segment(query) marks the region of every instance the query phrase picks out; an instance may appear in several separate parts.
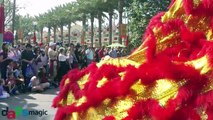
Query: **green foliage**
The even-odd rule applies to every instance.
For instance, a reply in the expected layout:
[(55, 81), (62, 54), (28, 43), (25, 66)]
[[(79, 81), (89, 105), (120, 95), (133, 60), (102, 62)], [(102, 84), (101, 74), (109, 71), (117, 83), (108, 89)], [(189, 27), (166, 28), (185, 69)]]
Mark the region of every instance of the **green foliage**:
[(5, 16), (5, 26), (7, 27), (11, 27), (12, 23), (12, 19), (13, 7), (13, 2), (10, 0), (5, 0), (4, 2)]
[(130, 14), (130, 27), (129, 27), (131, 43), (130, 41), (130, 48), (135, 48), (141, 45), (142, 39), (141, 41), (144, 32), (145, 32), (146, 27), (149, 22), (151, 18), (159, 12), (161, 11), (165, 11), (167, 8), (169, 4), (170, 0), (133, 0), (133, 1), (129, 8)]
[(28, 36), (28, 33), (33, 33), (34, 29), (34, 25), (33, 24), (34, 18), (28, 15), (24, 16), (18, 15), (15, 17), (16, 22), (15, 20), (16, 24), (15, 25), (15, 30), (21, 29), (22, 31), (23, 29), (23, 34), (25, 37)]

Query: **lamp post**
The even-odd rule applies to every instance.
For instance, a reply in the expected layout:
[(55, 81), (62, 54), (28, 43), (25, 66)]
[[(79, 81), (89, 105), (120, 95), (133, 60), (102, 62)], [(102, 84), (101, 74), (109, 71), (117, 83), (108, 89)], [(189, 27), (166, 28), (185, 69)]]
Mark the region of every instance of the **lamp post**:
[(119, 43), (122, 44), (121, 31), (121, 26), (123, 23), (122, 19), (123, 21), (122, 17), (123, 11), (124, 1), (123, 0), (119, 0), (118, 3), (119, 19)]
[(33, 42), (35, 45), (36, 43), (36, 38), (37, 40), (36, 36), (36, 32), (37, 22), (34, 21), (33, 23), (34, 29)]
[(26, 40), (27, 43), (31, 44), (31, 40), (32, 32), (29, 32), (26, 38), (27, 42)]
[[(16, 5), (16, 0), (13, 0), (13, 8), (12, 21), (12, 32), (14, 36), (15, 26), (15, 19)], [(14, 45), (14, 40), (13, 43)], [(16, 42), (17, 44), (17, 41)]]
[[(70, 46), (71, 40), (71, 22), (72, 24), (71, 19), (69, 24), (68, 22), (68, 43)], [(68, 9), (66, 10), (67, 14), (70, 14), (68, 15), (72, 17), (72, 12)]]
[(1, 47), (3, 43), (3, 39), (4, 27), (4, 18), (5, 20), (4, 11), (4, 0), (0, 0), (0, 49), (1, 51)]

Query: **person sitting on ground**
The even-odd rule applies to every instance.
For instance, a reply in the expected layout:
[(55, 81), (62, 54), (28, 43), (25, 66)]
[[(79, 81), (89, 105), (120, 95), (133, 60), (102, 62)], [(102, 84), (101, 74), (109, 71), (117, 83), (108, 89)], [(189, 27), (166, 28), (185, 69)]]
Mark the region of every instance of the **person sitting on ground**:
[(40, 67), (38, 73), (38, 77), (40, 81), (41, 84), (46, 84), (47, 87), (44, 88), (48, 88), (50, 85), (50, 83), (47, 77), (47, 73), (45, 68), (44, 67)]
[(13, 71), (15, 63), (12, 59), (9, 59), (8, 62), (6, 73), (6, 77), (8, 78), (8, 74), (11, 73), (15, 72)]
[(3, 87), (5, 83), (3, 79), (0, 78), (0, 99), (3, 98), (7, 98), (11, 96), (5, 91)]
[(8, 74), (8, 78), (6, 80), (4, 87), (6, 91), (10, 94), (14, 95), (19, 94), (19, 92), (16, 84), (17, 82), (12, 72), (11, 72), (9, 73)]
[(16, 85), (18, 89), (19, 92), (24, 92), (24, 77), (21, 71), (21, 68), (18, 64), (15, 68), (14, 66), (13, 74), (14, 72), (14, 76), (16, 80)]
[(34, 76), (31, 78), (29, 87), (31, 88), (31, 91), (36, 92), (42, 92), (43, 91), (50, 86), (50, 82), (49, 84), (48, 80), (45, 75), (45, 68), (41, 67), (40, 69), (39, 67), (38, 75), (36, 76)]

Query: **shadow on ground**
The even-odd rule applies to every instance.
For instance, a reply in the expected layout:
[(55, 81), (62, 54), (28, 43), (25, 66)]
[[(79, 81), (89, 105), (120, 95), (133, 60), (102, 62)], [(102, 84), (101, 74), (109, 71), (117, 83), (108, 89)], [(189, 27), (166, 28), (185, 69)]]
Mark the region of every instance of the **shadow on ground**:
[[(16, 119), (14, 120), (53, 120), (55, 115), (56, 109), (55, 109), (51, 107), (52, 103), (52, 101), (56, 95), (58, 89), (49, 89), (42, 93), (31, 93), (23, 94), (15, 96), (12, 96), (6, 99), (0, 99), (0, 120), (8, 120), (6, 116), (2, 116), (2, 112), (4, 109), (5, 111), (8, 106), (9, 110), (14, 110), (15, 112), (15, 108), (20, 107), (25, 110), (27, 109), (29, 111), (33, 111), (35, 112), (35, 114), (34, 115), (24, 116), (23, 115), (16, 117)], [(47, 111), (47, 115), (42, 115), (41, 117), (41, 112), (40, 112), (38, 116), (38, 112), (37, 112), (34, 111)]]

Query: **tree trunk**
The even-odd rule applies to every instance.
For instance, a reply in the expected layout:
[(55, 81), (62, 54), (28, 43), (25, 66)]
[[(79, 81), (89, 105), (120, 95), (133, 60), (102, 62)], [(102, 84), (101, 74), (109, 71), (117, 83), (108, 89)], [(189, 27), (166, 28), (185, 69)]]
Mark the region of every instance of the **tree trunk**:
[(110, 8), (109, 13), (109, 45), (113, 44), (112, 43), (112, 18), (113, 12)]
[(98, 17), (99, 22), (98, 20), (99, 24), (99, 47), (102, 47), (102, 21), (101, 23), (102, 17), (101, 12), (99, 12)]
[(71, 23), (69, 23), (68, 26), (68, 43), (70, 46), (71, 40)]
[(56, 32), (57, 26), (54, 26), (54, 41), (56, 44)]
[(119, 4), (118, 2), (119, 8), (119, 43), (122, 44), (121, 32), (120, 28), (121, 29), (120, 27), (123, 22), (122, 16), (123, 12), (124, 1), (123, 0), (119, 0)]
[(61, 25), (61, 41), (63, 44), (63, 25)]
[[(14, 34), (14, 31), (15, 31), (15, 14), (16, 14), (16, 0), (13, 0), (13, 14), (12, 14), (12, 32)], [(17, 44), (17, 42), (19, 41), (15, 40), (12, 43), (13, 46), (16, 43)], [(14, 43), (14, 42), (16, 42)]]
[(81, 38), (81, 44), (84, 44), (85, 42), (85, 38), (86, 24), (86, 15), (85, 14), (83, 15), (82, 26), (83, 26)]
[(51, 31), (51, 27), (49, 25), (48, 30), (48, 38), (46, 42), (49, 43), (50, 41)]
[(95, 15), (91, 14), (91, 47), (93, 47), (94, 35), (94, 16)]
[(42, 44), (43, 42), (43, 27), (40, 28), (41, 32), (40, 30), (41, 39)]

